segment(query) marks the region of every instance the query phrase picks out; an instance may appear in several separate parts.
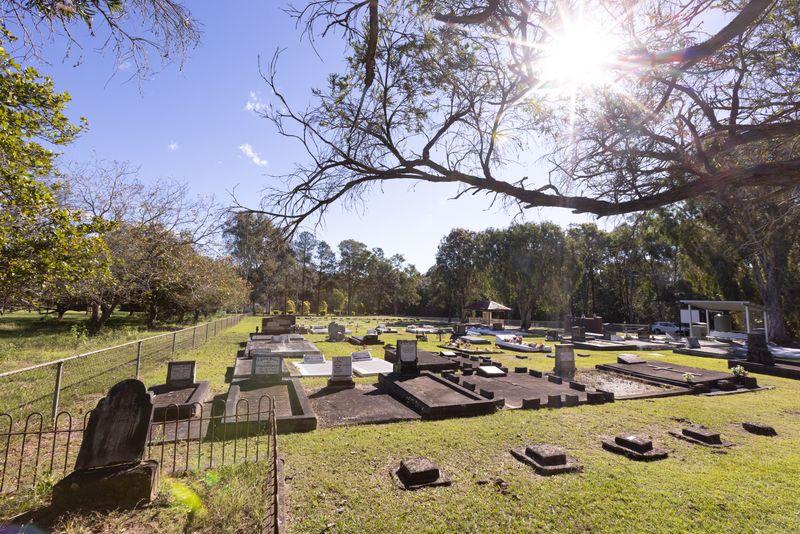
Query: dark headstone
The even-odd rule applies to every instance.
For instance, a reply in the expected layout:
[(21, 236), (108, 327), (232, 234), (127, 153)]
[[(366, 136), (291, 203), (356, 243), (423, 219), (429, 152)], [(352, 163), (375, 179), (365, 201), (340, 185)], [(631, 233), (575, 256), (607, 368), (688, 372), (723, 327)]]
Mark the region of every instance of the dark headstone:
[(398, 484), (402, 489), (413, 490), (429, 486), (437, 486), (448, 485), (452, 482), (432, 461), (426, 458), (421, 457), (401, 461), (400, 466), (392, 472)]
[(707, 444), (722, 445), (722, 442), (720, 434), (702, 426), (695, 425), (682, 429), (682, 434), (685, 436)]
[(633, 435), (620, 435), (615, 437), (615, 443), (620, 446), (627, 448), (639, 453), (645, 453), (653, 449), (652, 441), (648, 439)]
[(556, 330), (547, 330), (546, 333), (545, 340), (548, 341), (558, 341), (559, 339), (558, 331)]
[(691, 336), (687, 338), (687, 347), (691, 349), (700, 349), (701, 347), (698, 337)]
[(416, 374), (419, 372), (418, 365), (418, 346), (416, 340), (397, 340), (397, 359), (394, 363), (394, 371), (400, 374)]
[(195, 383), (196, 373), (196, 361), (176, 361), (174, 362), (168, 362), (168, 367), (166, 383), (169, 386), (189, 386)]
[(538, 463), (542, 465), (551, 466), (562, 465), (566, 463), (566, 454), (563, 448), (551, 445), (540, 444), (526, 447), (526, 454)]
[(130, 379), (121, 382), (112, 387), (108, 394), (99, 401), (96, 408), (91, 412), (78, 455), (75, 467), (75, 471), (113, 465), (138, 463), (142, 459), (149, 429), (153, 407), (152, 400), (143, 383), (138, 380)]
[(649, 341), (650, 339), (650, 333), (649, 328), (645, 327), (637, 330), (637, 336), (639, 340), (644, 341)]
[(777, 434), (776, 430), (771, 426), (766, 424), (755, 422), (743, 422), (742, 425), (745, 430), (751, 433), (759, 435), (768, 436), (776, 436)]
[(581, 326), (572, 326), (572, 342), (586, 342), (585, 332), (585, 328)]
[(748, 361), (769, 365), (774, 365), (774, 359), (768, 348), (767, 341), (765, 335), (760, 333), (748, 333), (747, 358)]

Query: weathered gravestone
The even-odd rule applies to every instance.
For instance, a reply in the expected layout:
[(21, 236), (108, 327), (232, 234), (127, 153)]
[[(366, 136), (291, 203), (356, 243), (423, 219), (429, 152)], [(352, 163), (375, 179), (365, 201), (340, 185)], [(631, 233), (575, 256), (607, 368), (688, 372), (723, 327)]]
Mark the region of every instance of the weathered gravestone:
[(557, 344), (555, 347), (555, 362), (554, 373), (555, 375), (563, 378), (572, 379), (575, 374), (575, 362), (573, 345), (569, 344)]
[(352, 377), (352, 356), (337, 356), (332, 358), (332, 374), (327, 383), (329, 388), (336, 388), (343, 389), (356, 387)]
[(585, 332), (585, 328), (581, 326), (573, 326), (572, 329), (572, 342), (586, 342)]
[(278, 382), (282, 380), (283, 374), (283, 357), (278, 354), (273, 354), (266, 351), (254, 350), (250, 352), (252, 357), (251, 379), (266, 382)]
[(262, 318), (262, 330), (264, 334), (289, 334), (296, 323), (296, 317), (293, 315), (279, 315), (277, 316), (268, 316)]
[(344, 325), (340, 325), (332, 321), (328, 326), (328, 341), (339, 342), (344, 341), (345, 337), (345, 331), (346, 329)]
[(168, 367), (166, 384), (169, 386), (184, 387), (194, 384), (196, 380), (196, 361), (176, 361), (174, 362), (168, 362)]
[(767, 341), (765, 335), (760, 333), (748, 333), (747, 360), (751, 362), (755, 362), (767, 365), (774, 365), (774, 359), (768, 348)]
[(689, 336), (687, 339), (687, 344), (688, 348), (693, 349), (700, 349), (701, 347), (700, 343), (698, 338), (694, 336)]
[(419, 372), (418, 367), (418, 348), (416, 340), (397, 340), (397, 358), (394, 364), (394, 371), (401, 374), (416, 374)]
[(649, 341), (650, 339), (650, 333), (649, 328), (645, 327), (637, 330), (637, 334), (638, 340), (643, 341)]
[(130, 508), (138, 504), (151, 502), (157, 493), (158, 475), (158, 462), (151, 460), (142, 462), (153, 409), (152, 398), (141, 381), (130, 379), (116, 384), (91, 412), (78, 455), (74, 471), (54, 486), (52, 500), (55, 509), (91, 508), (96, 509)]
[(557, 330), (547, 330), (546, 333), (545, 340), (548, 341), (559, 341), (559, 335)]

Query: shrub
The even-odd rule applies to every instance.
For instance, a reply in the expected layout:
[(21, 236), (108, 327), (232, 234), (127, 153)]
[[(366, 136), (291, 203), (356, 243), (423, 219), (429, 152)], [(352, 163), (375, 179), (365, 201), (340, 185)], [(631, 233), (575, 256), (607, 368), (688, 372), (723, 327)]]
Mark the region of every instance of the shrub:
[(319, 302), (318, 311), (318, 315), (323, 316), (325, 316), (328, 312), (328, 306), (327, 301), (323, 300)]
[(290, 299), (289, 298), (286, 302), (286, 314), (290, 315), (294, 315), (296, 312), (296, 306), (294, 301)]
[(310, 315), (311, 311), (311, 305), (309, 301), (303, 301), (302, 304), (302, 315)]

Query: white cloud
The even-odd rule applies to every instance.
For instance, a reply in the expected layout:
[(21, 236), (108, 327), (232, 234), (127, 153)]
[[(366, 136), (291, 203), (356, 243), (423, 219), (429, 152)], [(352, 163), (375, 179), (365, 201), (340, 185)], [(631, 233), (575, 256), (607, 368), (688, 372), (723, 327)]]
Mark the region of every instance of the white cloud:
[(262, 101), (259, 96), (255, 91), (249, 91), (249, 97), (244, 107), (245, 111), (257, 113), (262, 113), (268, 109), (268, 104)]
[(266, 167), (268, 164), (268, 160), (262, 159), (249, 143), (245, 143), (238, 147), (241, 152), (256, 165), (262, 167)]
[(179, 149), (179, 145), (177, 142), (173, 141), (167, 145), (168, 150), (173, 151), (173, 152), (178, 150)]
[(128, 61), (122, 61), (117, 63), (117, 70), (122, 71), (123, 71), (127, 70), (131, 68), (131, 63)]

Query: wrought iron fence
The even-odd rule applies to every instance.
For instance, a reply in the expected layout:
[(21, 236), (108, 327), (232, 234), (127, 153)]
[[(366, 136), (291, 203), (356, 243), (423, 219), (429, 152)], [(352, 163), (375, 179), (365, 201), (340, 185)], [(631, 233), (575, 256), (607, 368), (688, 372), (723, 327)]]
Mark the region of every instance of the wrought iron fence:
[[(158, 460), (160, 474), (169, 475), (193, 471), (197, 472), (226, 465), (264, 461), (269, 462), (269, 486), (278, 483), (277, 431), (274, 400), (269, 396), (262, 396), (256, 404), (241, 398), (237, 404), (235, 416), (225, 415), (224, 401), (220, 400), (205, 405), (197, 403), (194, 407), (195, 416), (188, 419), (169, 419), (179, 414), (179, 406), (172, 404), (167, 409), (165, 421), (151, 421), (144, 460)], [(34, 412), (16, 422), (10, 414), (0, 414), (0, 494), (16, 493), (35, 486), (42, 481), (56, 482), (71, 472), (74, 466), (91, 411), (76, 417), (66, 411), (61, 411), (50, 425), (47, 417), (40, 412)], [(277, 509), (278, 489), (276, 485), (270, 495)]]
[(195, 348), (222, 331), (239, 323), (243, 315), (236, 315), (176, 331), (89, 352), (16, 370), (0, 373), (0, 410), (17, 416), (34, 411), (46, 414), (53, 420), (64, 407), (71, 409), (83, 403), (90, 404), (117, 382), (130, 377), (138, 378), (150, 366), (163, 363), (177, 352)]

